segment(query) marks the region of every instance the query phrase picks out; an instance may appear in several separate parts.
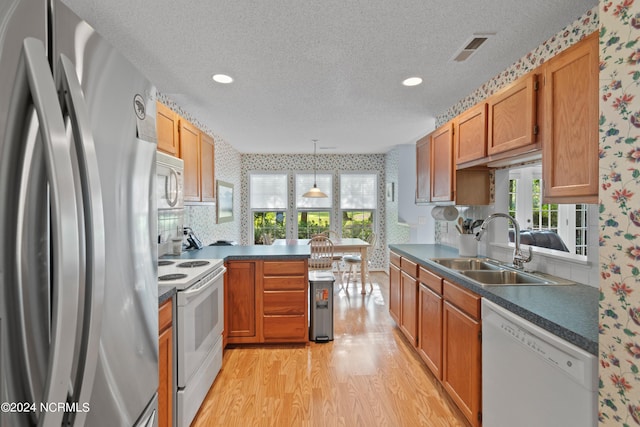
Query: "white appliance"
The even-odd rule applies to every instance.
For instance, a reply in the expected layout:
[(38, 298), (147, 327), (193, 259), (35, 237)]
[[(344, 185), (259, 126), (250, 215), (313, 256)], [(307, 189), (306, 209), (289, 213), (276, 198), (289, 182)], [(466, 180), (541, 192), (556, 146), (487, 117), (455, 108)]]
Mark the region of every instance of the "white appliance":
[(158, 284), (177, 287), (177, 315), (176, 324), (177, 346), (177, 396), (176, 401), (178, 426), (189, 427), (222, 366), (222, 336), (224, 325), (224, 295), (223, 280), (226, 270), (221, 259), (210, 260), (160, 260), (158, 270)]
[(0, 13), (0, 402), (16, 402), (18, 410), (0, 411), (0, 426), (156, 426), (158, 375), (158, 309), (155, 180), (156, 130), (156, 88), (131, 64), (85, 22), (58, 0), (1, 0)]
[(594, 427), (598, 425), (597, 409), (598, 373), (596, 357), (548, 332), (490, 301), (482, 299), (482, 371), (483, 427)]
[(184, 164), (183, 160), (169, 155), (165, 153), (158, 151), (156, 157), (156, 176), (157, 206), (159, 210), (170, 209), (183, 209), (184, 205), (183, 200), (183, 176)]

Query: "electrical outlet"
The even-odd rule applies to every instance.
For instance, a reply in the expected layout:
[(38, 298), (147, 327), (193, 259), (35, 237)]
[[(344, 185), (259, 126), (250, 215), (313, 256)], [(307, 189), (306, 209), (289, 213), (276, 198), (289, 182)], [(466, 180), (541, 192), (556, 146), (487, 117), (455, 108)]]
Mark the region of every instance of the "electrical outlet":
[(427, 224), (427, 217), (423, 216), (419, 216), (418, 221), (419, 225), (423, 225)]

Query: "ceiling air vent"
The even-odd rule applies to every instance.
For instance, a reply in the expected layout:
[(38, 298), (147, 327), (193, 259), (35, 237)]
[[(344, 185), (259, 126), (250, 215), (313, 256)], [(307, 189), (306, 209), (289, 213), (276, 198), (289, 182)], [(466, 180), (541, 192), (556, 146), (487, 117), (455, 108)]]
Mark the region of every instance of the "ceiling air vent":
[(474, 34), (472, 38), (464, 44), (464, 47), (455, 54), (452, 60), (456, 62), (461, 62), (465, 61), (470, 57), (487, 41), (489, 37), (495, 35), (495, 33), (484, 33), (480, 34)]

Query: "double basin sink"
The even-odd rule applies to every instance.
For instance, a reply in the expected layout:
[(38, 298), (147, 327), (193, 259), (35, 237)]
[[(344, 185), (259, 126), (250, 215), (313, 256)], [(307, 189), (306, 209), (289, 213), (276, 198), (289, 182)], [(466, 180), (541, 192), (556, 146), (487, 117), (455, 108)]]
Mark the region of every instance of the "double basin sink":
[(444, 267), (455, 271), (467, 277), (481, 286), (510, 285), (572, 285), (576, 283), (571, 281), (542, 273), (534, 272), (524, 272), (503, 264), (498, 261), (487, 258), (437, 258), (431, 260)]

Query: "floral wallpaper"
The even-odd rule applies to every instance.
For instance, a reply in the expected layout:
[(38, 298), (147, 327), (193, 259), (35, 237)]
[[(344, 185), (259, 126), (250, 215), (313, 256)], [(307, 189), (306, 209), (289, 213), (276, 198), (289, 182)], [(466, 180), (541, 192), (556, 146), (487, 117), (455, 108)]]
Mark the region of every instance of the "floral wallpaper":
[(599, 342), (600, 368), (599, 412), (600, 426), (640, 426), (640, 209), (638, 187), (640, 180), (640, 3), (633, 0), (600, 1), (600, 4), (600, 227), (600, 338)]

